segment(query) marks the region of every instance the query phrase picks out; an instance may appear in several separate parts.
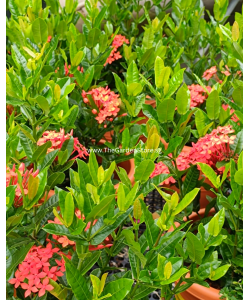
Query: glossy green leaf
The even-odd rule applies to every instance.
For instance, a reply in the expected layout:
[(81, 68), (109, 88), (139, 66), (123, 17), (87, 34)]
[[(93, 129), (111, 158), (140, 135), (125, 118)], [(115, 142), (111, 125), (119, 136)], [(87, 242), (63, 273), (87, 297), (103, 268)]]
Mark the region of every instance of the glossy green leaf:
[(202, 260), (203, 256), (204, 258), (205, 252), (204, 247), (200, 241), (193, 233), (189, 232), (187, 234), (187, 251), (191, 260), (194, 262), (198, 263), (196, 264), (201, 264)]
[(176, 95), (176, 98), (177, 110), (179, 114), (184, 115), (190, 108), (190, 92), (187, 87), (185, 83), (178, 91)]
[(86, 218), (86, 222), (92, 221), (104, 215), (108, 212), (109, 207), (115, 196), (116, 195), (110, 195), (106, 197), (97, 205), (96, 205), (88, 215)]
[(139, 72), (137, 67), (134, 61), (132, 61), (129, 65), (127, 72), (127, 76), (126, 78), (127, 82), (127, 86), (129, 86), (131, 84), (135, 83), (139, 83)]
[(208, 233), (216, 237), (220, 232), (224, 224), (225, 218), (225, 209), (223, 208), (213, 217), (209, 223), (208, 228)]
[(103, 291), (102, 295), (106, 295), (106, 294), (110, 293), (112, 296), (107, 299), (114, 300), (121, 300), (125, 298), (126, 296), (130, 291), (134, 281), (131, 279), (126, 278), (123, 278), (113, 281), (106, 285)]
[(218, 92), (217, 90), (213, 90), (215, 91), (211, 92), (209, 96), (206, 100), (206, 106), (207, 114), (210, 120), (214, 120), (219, 118), (220, 111), (221, 107), (221, 104)]
[(45, 156), (47, 152), (47, 151), (52, 145), (51, 141), (47, 141), (46, 143), (38, 147), (34, 153), (33, 153), (31, 161), (34, 162), (34, 161), (38, 162), (42, 160)]
[(68, 258), (64, 256), (66, 271), (66, 277), (68, 282), (71, 287), (75, 297), (76, 297), (77, 300), (87, 299), (91, 299), (91, 294), (88, 287), (86, 279), (82, 276), (80, 272)]
[(227, 272), (231, 265), (229, 264), (225, 264), (227, 265), (224, 265), (220, 267), (213, 271), (209, 278), (211, 279), (209, 280), (215, 281), (219, 279), (224, 276)]
[(134, 176), (136, 181), (139, 181), (143, 183), (147, 181), (149, 177), (152, 173), (154, 170), (155, 166), (152, 160), (146, 159), (145, 161), (144, 159), (136, 169), (135, 171), (135, 175)]
[(219, 184), (217, 182), (217, 176), (213, 169), (208, 165), (203, 163), (198, 163), (199, 167), (200, 165), (201, 170), (205, 176), (209, 179), (214, 186), (214, 187), (218, 188), (219, 186)]
[(177, 206), (173, 213), (172, 214), (172, 215), (176, 215), (183, 211), (194, 199), (198, 193), (200, 189), (198, 188), (196, 188), (191, 191), (192, 192), (187, 193)]
[(176, 105), (176, 101), (171, 98), (169, 98), (160, 103), (157, 107), (157, 113), (159, 121), (159, 122), (164, 123), (168, 121), (173, 121), (174, 116), (175, 112)]

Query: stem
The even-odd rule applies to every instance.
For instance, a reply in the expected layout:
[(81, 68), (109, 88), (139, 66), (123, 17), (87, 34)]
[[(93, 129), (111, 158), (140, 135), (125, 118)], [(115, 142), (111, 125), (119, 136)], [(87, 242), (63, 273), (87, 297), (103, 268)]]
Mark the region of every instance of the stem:
[[(154, 254), (154, 251), (152, 251), (151, 254), (150, 254), (148, 259), (147, 260), (146, 264), (145, 265), (145, 269), (147, 267), (151, 260)], [(161, 230), (156, 241), (155, 245), (152, 247), (155, 248), (157, 246), (160, 240), (161, 236), (163, 232), (163, 230)]]

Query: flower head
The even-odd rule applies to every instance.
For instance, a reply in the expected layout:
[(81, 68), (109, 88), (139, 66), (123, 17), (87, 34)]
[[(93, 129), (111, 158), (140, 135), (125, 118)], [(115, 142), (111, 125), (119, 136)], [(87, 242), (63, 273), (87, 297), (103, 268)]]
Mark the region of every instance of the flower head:
[[(194, 107), (198, 106), (204, 102), (208, 96), (206, 92), (203, 88), (202, 86), (193, 84), (190, 86), (188, 86), (188, 90), (189, 88), (191, 98), (190, 107)], [(209, 93), (211, 91), (211, 87), (210, 86), (206, 86), (206, 87)]]
[(213, 77), (217, 72), (217, 70), (216, 66), (214, 66), (204, 72), (202, 77), (206, 79), (207, 81)]
[(63, 253), (57, 248), (53, 248), (52, 243), (47, 243), (46, 247), (40, 246), (32, 246), (25, 258), (23, 262), (19, 264), (18, 269), (15, 273), (15, 277), (9, 280), (9, 283), (14, 284), (15, 288), (20, 287), (25, 290), (25, 297), (27, 297), (33, 293), (38, 293), (39, 298), (44, 295), (46, 291), (50, 291), (54, 289), (54, 287), (48, 283), (50, 278), (55, 281), (57, 281), (59, 277), (63, 276), (63, 272), (65, 271), (65, 263), (63, 257), (60, 261), (56, 259), (56, 265), (50, 267), (49, 261), (54, 257), (52, 256), (56, 253), (62, 257)]
[(35, 178), (38, 174), (40, 170), (33, 172), (33, 169), (27, 170), (25, 172), (25, 167), (24, 163), (21, 163), (18, 169), (19, 173), (21, 174), (22, 180), (22, 186), (21, 188), (18, 182), (18, 173), (16, 172), (16, 168), (15, 163), (12, 168), (12, 169), (8, 167), (6, 169), (6, 187), (10, 186), (11, 185), (16, 185), (14, 204), (15, 208), (23, 205), (23, 197), (22, 190), (25, 196), (26, 195), (28, 194), (28, 184), (29, 176), (31, 176)]
[[(71, 130), (71, 132), (67, 134), (65, 134), (64, 129), (60, 129), (60, 132), (52, 131), (46, 131), (44, 132), (42, 137), (38, 140), (37, 145), (40, 146), (44, 144), (48, 141), (51, 141), (52, 145), (47, 151), (47, 153), (51, 152), (57, 149), (61, 149), (63, 144), (65, 141), (70, 139), (73, 134), (73, 130)], [(73, 138), (74, 141), (73, 150), (71, 154), (72, 155), (76, 152), (77, 155), (73, 158), (71, 159), (76, 159), (77, 157), (84, 158), (89, 155), (85, 147), (79, 142), (78, 138)]]
[(112, 116), (116, 117), (120, 109), (119, 107), (120, 103), (119, 100), (119, 95), (114, 93), (114, 92), (109, 89), (107, 85), (105, 88), (101, 87), (99, 87), (88, 92), (82, 91), (83, 102), (85, 103), (89, 103), (89, 101), (87, 97), (87, 95), (91, 95), (98, 109), (98, 111), (95, 109), (91, 110), (93, 114), (97, 114), (96, 120), (97, 120), (99, 124), (103, 123), (106, 119), (107, 118)]
[(110, 64), (114, 61), (119, 59), (122, 58), (119, 51), (118, 52), (118, 48), (122, 46), (123, 44), (124, 43), (129, 44), (129, 40), (125, 38), (125, 36), (120, 35), (116, 35), (113, 40), (112, 44), (112, 48), (113, 48), (111, 52), (104, 65), (105, 66), (106, 64)]

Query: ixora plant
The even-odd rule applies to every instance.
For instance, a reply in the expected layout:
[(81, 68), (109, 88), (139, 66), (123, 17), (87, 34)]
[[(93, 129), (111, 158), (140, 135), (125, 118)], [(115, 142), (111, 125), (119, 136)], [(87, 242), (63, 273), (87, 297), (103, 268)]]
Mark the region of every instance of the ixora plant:
[[(228, 0), (216, 0), (212, 16), (208, 11), (209, 21), (204, 20), (204, 9), (199, 0), (147, 1), (143, 6), (133, 1), (85, 1), (86, 17), (77, 12), (78, 1), (66, 0), (64, 8), (58, 0), (8, 0), (7, 6), (10, 14), (6, 21), (7, 44), (6, 67), (6, 299), (63, 300), (147, 300), (152, 295), (162, 300), (211, 299), (243, 300), (243, 43), (243, 29), (242, 14), (236, 12), (233, 24), (227, 22)], [(155, 195), (161, 197), (163, 205), (152, 208), (147, 200)], [(121, 254), (127, 263), (122, 267), (114, 262)]]

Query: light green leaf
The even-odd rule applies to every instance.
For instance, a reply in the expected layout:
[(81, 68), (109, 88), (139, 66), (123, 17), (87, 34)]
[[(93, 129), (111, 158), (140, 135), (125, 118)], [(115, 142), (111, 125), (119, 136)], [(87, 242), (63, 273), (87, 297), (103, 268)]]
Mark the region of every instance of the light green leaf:
[(173, 213), (172, 214), (172, 215), (176, 215), (178, 214), (186, 208), (194, 199), (197, 195), (200, 189), (198, 188), (193, 189), (191, 192), (190, 192), (184, 196), (184, 197), (181, 201), (177, 206)]
[(32, 30), (34, 39), (37, 44), (45, 43), (47, 41), (48, 37), (48, 27), (46, 23), (43, 19), (39, 18), (37, 18), (32, 24)]
[(213, 92), (212, 91), (206, 101), (206, 106), (207, 114), (209, 118), (209, 119), (214, 120), (219, 118), (220, 111), (221, 107), (221, 104), (218, 92), (219, 91), (215, 90)]

